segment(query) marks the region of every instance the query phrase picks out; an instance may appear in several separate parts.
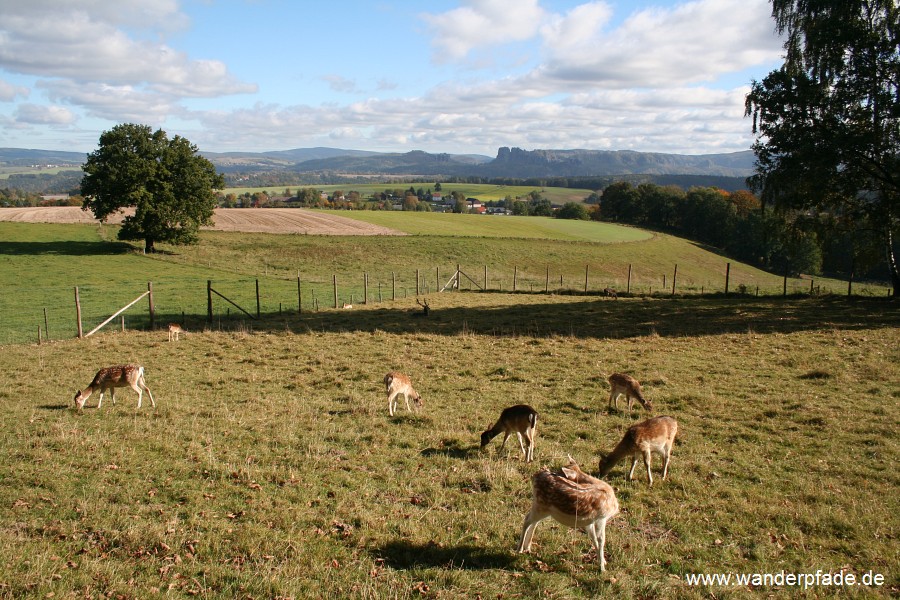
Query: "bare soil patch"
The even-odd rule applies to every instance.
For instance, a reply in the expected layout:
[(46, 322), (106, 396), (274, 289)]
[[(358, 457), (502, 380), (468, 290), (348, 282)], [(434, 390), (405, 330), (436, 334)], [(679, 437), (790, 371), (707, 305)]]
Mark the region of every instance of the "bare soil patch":
[[(331, 214), (324, 214), (303, 209), (220, 209), (215, 210), (214, 225), (205, 229), (224, 231), (346, 236), (351, 235), (406, 235), (404, 232)], [(78, 207), (24, 207), (22, 208), (0, 208), (0, 221), (9, 221), (29, 223), (78, 223), (93, 224), (98, 223), (90, 211), (84, 211)], [(111, 217), (106, 222), (113, 224), (121, 223), (125, 216), (134, 212), (132, 208)]]

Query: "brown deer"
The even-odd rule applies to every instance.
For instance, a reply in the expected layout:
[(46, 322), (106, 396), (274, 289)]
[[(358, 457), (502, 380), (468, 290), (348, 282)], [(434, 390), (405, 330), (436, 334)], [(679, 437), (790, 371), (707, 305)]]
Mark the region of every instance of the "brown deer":
[(98, 389), (100, 393), (97, 408), (101, 407), (104, 393), (110, 389), (113, 403), (115, 405), (115, 388), (130, 387), (139, 394), (137, 408), (141, 407), (143, 391), (147, 392), (153, 407), (156, 406), (152, 395), (144, 380), (144, 367), (136, 364), (128, 364), (103, 368), (98, 371), (90, 385), (83, 390), (77, 390), (74, 399), (75, 404), (78, 409), (82, 409), (88, 398)]
[(179, 340), (179, 334), (186, 332), (181, 325), (177, 323), (170, 323), (168, 326), (168, 341), (170, 342)]
[(607, 521), (619, 513), (619, 505), (613, 489), (609, 484), (583, 472), (570, 455), (568, 465), (556, 473), (544, 468), (533, 475), (533, 500), (531, 508), (524, 520), (518, 552), (529, 552), (535, 528), (541, 520), (551, 517), (558, 522), (569, 527), (584, 530), (587, 534), (597, 552), (601, 571), (605, 571), (606, 565), (604, 554)]
[(424, 403), (419, 393), (413, 387), (410, 379), (407, 375), (393, 371), (386, 374), (384, 380), (387, 396), (390, 416), (394, 416), (394, 412), (397, 404), (397, 397), (402, 394), (405, 399), (407, 410), (411, 410), (410, 405), (410, 399), (412, 399), (417, 410), (422, 407)]
[[(422, 306), (422, 311), (421, 316), (428, 317), (430, 311), (430, 307), (426, 298), (423, 302), (420, 302), (417, 296), (416, 302), (421, 308)], [(415, 316), (420, 316), (417, 312)]]
[(629, 375), (620, 373), (615, 373), (609, 376), (608, 381), (611, 387), (609, 402), (610, 407), (614, 406), (618, 411), (618, 397), (623, 394), (627, 397), (629, 415), (631, 412), (634, 401), (636, 398), (647, 411), (652, 411), (652, 401), (648, 400), (644, 397), (640, 383), (633, 377)]
[(627, 479), (632, 480), (638, 458), (642, 456), (646, 469), (650, 486), (654, 485), (651, 470), (651, 461), (653, 452), (660, 454), (664, 460), (662, 480), (666, 480), (672, 450), (678, 430), (677, 420), (668, 416), (658, 416), (634, 425), (629, 428), (617, 446), (606, 456), (601, 459), (599, 465), (599, 477), (605, 477), (619, 461), (628, 456), (632, 456), (632, 464)]
[[(499, 418), (493, 426), (481, 434), (481, 448), (485, 447), (492, 439), (501, 433), (505, 435), (497, 454), (502, 451), (508, 438), (514, 433), (517, 435), (526, 462), (531, 462), (533, 458), (534, 443), (536, 432), (537, 413), (530, 405), (514, 405), (503, 410)], [(523, 434), (527, 444), (527, 451), (523, 441)]]
[(605, 296), (610, 297), (616, 299), (618, 298), (617, 294), (615, 290), (607, 287), (608, 288), (604, 288), (603, 292)]

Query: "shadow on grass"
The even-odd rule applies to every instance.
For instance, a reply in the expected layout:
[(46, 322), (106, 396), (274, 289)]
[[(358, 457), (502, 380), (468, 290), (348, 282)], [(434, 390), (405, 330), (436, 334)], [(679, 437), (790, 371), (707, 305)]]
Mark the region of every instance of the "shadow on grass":
[(0, 242), (0, 255), (55, 255), (78, 256), (92, 256), (125, 254), (133, 251), (133, 247), (125, 242), (100, 241), (94, 242), (70, 241), (52, 241), (50, 242)]
[(421, 451), (422, 457), (443, 456), (456, 459), (468, 459), (480, 453), (480, 448), (477, 446), (462, 446), (459, 441), (455, 441), (446, 442), (439, 448), (427, 448)]
[(374, 554), (392, 568), (399, 569), (427, 568), (478, 569), (505, 569), (511, 567), (517, 558), (511, 553), (491, 551), (478, 546), (464, 545), (448, 547), (442, 547), (434, 543), (416, 544), (403, 541), (393, 541), (373, 550)]
[[(413, 318), (409, 310), (378, 307), (374, 310), (305, 312), (301, 314), (270, 315), (252, 323), (255, 331), (284, 331), (286, 327), (294, 331), (363, 332), (382, 332), (394, 334), (430, 334), (454, 336), (464, 334), (543, 337), (566, 336), (585, 338), (625, 338), (647, 336), (673, 337), (715, 335), (731, 333), (786, 333), (817, 330), (892, 328), (900, 326), (900, 304), (886, 298), (804, 297), (702, 297), (642, 298), (614, 301), (580, 297), (564, 303), (542, 303), (497, 307), (480, 307), (478, 294), (472, 292), (470, 306), (441, 308), (439, 294), (431, 299), (432, 313), (429, 318)], [(225, 330), (228, 322), (219, 320)]]
[(38, 408), (42, 410), (63, 410), (67, 409), (71, 406), (67, 404), (45, 404), (41, 405), (38, 405)]

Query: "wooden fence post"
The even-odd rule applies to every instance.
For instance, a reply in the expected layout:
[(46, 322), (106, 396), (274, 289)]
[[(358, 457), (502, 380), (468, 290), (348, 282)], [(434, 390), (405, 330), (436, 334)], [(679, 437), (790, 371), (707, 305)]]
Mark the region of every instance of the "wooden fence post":
[(484, 269), (484, 291), (486, 292), (488, 289), (488, 274), (487, 267), (485, 264)]
[(255, 283), (256, 297), (257, 319), (259, 319), (261, 315), (260, 304), (259, 281), (256, 277)]
[(545, 293), (549, 293), (549, 264), (546, 269), (545, 291)]
[(788, 274), (786, 269), (785, 272), (783, 280), (783, 297), (786, 297), (787, 293), (787, 284)]
[(212, 289), (211, 286), (211, 280), (208, 280), (207, 285), (207, 294), (208, 316), (208, 321), (211, 325), (213, 321)]
[(852, 269), (849, 275), (848, 284), (847, 296), (850, 297), (852, 294), (852, 287), (854, 275), (854, 271)]
[(457, 265), (456, 276), (456, 290), (460, 292), (461, 276), (461, 270), (459, 262)]
[(50, 337), (48, 319), (47, 309), (45, 308), (43, 309), (44, 321), (44, 329), (47, 340), (49, 341)]
[(513, 290), (513, 292), (517, 292), (517, 266), (514, 266)]
[(584, 292), (587, 293), (588, 289), (588, 273), (589, 265), (585, 265), (585, 281)]
[(675, 264), (674, 269), (672, 284), (672, 296), (674, 296), (676, 292), (677, 267), (677, 264)]
[(420, 293), (420, 289), (419, 280), (420, 274), (419, 269), (416, 269), (416, 295), (417, 297)]
[(395, 274), (392, 270), (391, 276), (392, 274), (392, 300), (396, 300), (396, 289)]
[(632, 273), (632, 264), (629, 264), (628, 268), (628, 272), (627, 285), (626, 293), (630, 294), (630, 290)]
[(150, 317), (150, 329), (151, 331), (155, 329), (155, 307), (153, 297), (152, 282), (148, 282), (149, 309)]
[(725, 288), (725, 295), (727, 296), (729, 292), (730, 267), (730, 262), (726, 263), (726, 267)]
[(78, 287), (74, 287), (75, 293), (76, 314), (77, 318), (77, 337), (82, 339), (83, 335), (82, 320), (80, 300)]
[(301, 279), (298, 274), (297, 281), (298, 303), (298, 314), (302, 314), (302, 298), (301, 283)]
[(338, 295), (337, 291), (336, 274), (333, 274), (333, 292), (334, 308), (337, 309), (338, 307)]
[(440, 268), (438, 265), (436, 268), (436, 285), (435, 289), (437, 293), (441, 291), (440, 276)]
[(368, 273), (364, 273), (364, 295), (363, 304), (366, 305), (368, 304)]

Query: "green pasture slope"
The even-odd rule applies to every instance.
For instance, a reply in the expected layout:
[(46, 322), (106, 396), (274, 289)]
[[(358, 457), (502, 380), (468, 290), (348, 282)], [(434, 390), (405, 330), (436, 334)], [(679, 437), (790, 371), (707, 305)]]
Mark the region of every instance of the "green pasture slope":
[[(212, 295), (217, 324), (250, 320), (257, 315), (256, 285), (259, 281), (259, 313), (265, 315), (333, 308), (336, 282), (339, 305), (361, 303), (368, 283), (368, 302), (377, 303), (424, 294), (431, 294), (448, 284), (459, 265), (463, 272), (461, 290), (484, 288), (495, 291), (585, 293), (596, 294), (607, 287), (625, 291), (631, 266), (631, 292), (637, 296), (670, 295), (674, 275), (678, 295), (724, 291), (726, 259), (681, 239), (605, 224), (547, 219), (413, 213), (384, 213), (385, 224), (414, 234), (405, 236), (341, 237), (203, 232), (198, 247), (161, 247), (159, 255), (143, 256), (138, 246), (115, 241), (116, 227), (106, 226), (0, 223), (0, 344), (37, 340), (38, 328), (52, 339), (69, 338), (77, 332), (74, 290), (78, 286), (85, 333), (144, 292), (152, 282), (158, 322), (183, 321), (191, 327), (203, 327), (207, 313), (207, 280), (224, 297)], [(731, 292), (742, 286), (750, 294), (773, 295), (783, 293), (783, 279), (732, 261), (729, 282)], [(142, 328), (149, 325), (149, 302), (141, 301), (125, 314), (126, 328)], [(813, 282), (821, 292), (844, 293), (846, 283), (824, 280)], [(789, 294), (809, 292), (809, 280), (789, 280)], [(856, 285), (856, 294), (882, 296), (886, 288)], [(441, 231), (444, 235), (425, 235), (430, 231)], [(120, 326), (119, 318), (107, 327)]]

